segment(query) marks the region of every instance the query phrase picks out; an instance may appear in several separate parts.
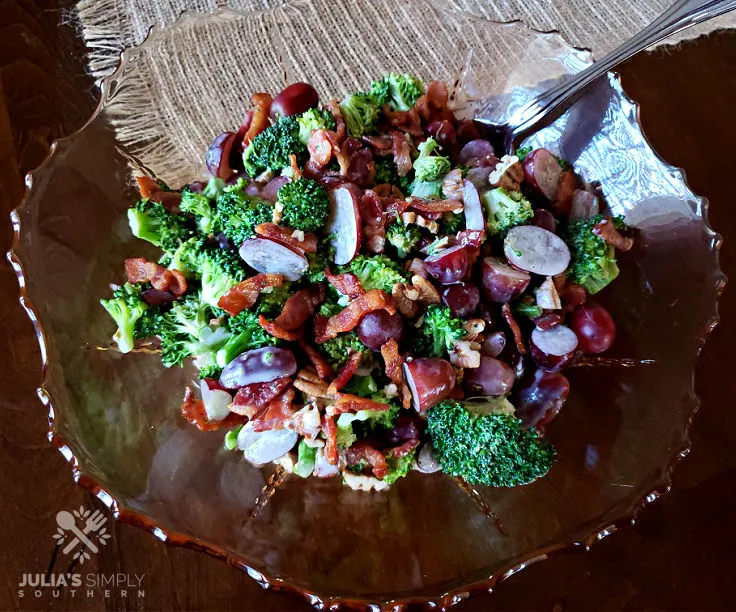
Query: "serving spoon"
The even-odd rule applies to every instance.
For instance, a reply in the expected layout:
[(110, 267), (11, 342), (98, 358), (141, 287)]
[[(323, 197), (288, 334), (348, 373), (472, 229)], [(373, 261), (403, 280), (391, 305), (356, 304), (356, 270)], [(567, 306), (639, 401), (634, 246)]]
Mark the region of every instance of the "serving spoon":
[(476, 120), (489, 126), (494, 134), (496, 142), (502, 146), (505, 152), (511, 153), (524, 138), (548, 123), (563, 111), (593, 83), (614, 67), (641, 51), (675, 33), (702, 22), (736, 9), (736, 0), (678, 0), (647, 27), (596, 62), (577, 74), (569, 77), (559, 84), (543, 92), (513, 113), (504, 124), (495, 124), (476, 116)]

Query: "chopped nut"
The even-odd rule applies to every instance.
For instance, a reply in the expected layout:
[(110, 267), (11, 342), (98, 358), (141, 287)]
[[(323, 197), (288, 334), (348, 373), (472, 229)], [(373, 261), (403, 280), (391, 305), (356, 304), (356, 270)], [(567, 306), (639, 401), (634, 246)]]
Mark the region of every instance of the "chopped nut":
[(455, 369), (456, 373), (456, 377), (455, 386), (457, 387), (461, 385), (464, 377), (464, 368), (459, 367)]
[(439, 226), (437, 222), (433, 220), (431, 221), (428, 220), (421, 215), (417, 215), (415, 223), (419, 226), (425, 228), (432, 233), (436, 234), (439, 230)]
[(389, 384), (388, 384), (383, 388), (383, 392), (389, 397), (397, 397), (398, 395), (398, 389), (396, 384), (392, 383)]
[(469, 341), (463, 340), (456, 340), (453, 346), (453, 350), (450, 354), (450, 361), (454, 366), (462, 368), (478, 368), (480, 365), (480, 353), (478, 349), (474, 349)]
[(291, 237), (298, 241), (303, 242), (305, 238), (304, 231), (302, 230), (294, 230), (291, 235)]
[(475, 341), (485, 328), (486, 322), (482, 319), (469, 319), (464, 325), (464, 329), (466, 330), (467, 334), (464, 339), (470, 341)]
[(489, 176), (489, 183), (494, 187), (501, 187), (509, 191), (518, 191), (524, 178), (524, 172), (523, 167), (517, 156), (504, 155)]
[(401, 214), (401, 219), (406, 225), (415, 223), (417, 216), (418, 215), (414, 212), (410, 211), (406, 211)]
[(412, 401), (412, 395), (410, 390), (406, 382), (402, 382), (400, 387), (400, 391), (402, 406), (403, 408), (408, 409), (411, 407)]
[(437, 304), (441, 301), (439, 293), (432, 283), (418, 275), (414, 275), (411, 280), (412, 284), (419, 293), (419, 300), (423, 305)]
[(385, 245), (385, 237), (378, 235), (373, 235), (367, 241), (366, 245), (369, 251), (373, 253), (379, 253), (383, 252)]
[(396, 283), (393, 288), (392, 295), (396, 303), (396, 307), (402, 315), (408, 318), (413, 318), (418, 313), (418, 305), (416, 301), (419, 297), (419, 293), (416, 289), (408, 287), (405, 283)]
[(298, 372), (297, 377), (309, 382), (313, 382), (317, 383), (321, 382), (321, 380), (314, 369), (310, 367), (304, 368)]
[(548, 276), (536, 291), (536, 304), (543, 309), (552, 310), (560, 309), (562, 306), (560, 298), (554, 283), (553, 278)]
[(442, 189), (443, 193), (447, 199), (457, 200), (463, 202), (463, 184), (462, 171), (460, 168), (456, 168), (448, 173), (443, 180)]
[(272, 217), (272, 222), (275, 224), (279, 224), (283, 217), (283, 204), (277, 201), (274, 206)]

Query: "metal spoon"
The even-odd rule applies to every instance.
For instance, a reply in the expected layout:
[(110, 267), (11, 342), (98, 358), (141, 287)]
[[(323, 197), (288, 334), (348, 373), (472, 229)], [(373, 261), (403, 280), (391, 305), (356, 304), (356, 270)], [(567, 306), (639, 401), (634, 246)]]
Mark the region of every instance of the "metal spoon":
[(678, 0), (652, 23), (636, 35), (584, 70), (561, 83), (542, 93), (515, 112), (503, 125), (492, 124), (481, 117), (475, 117), (480, 122), (489, 123), (506, 152), (511, 153), (515, 148), (515, 144), (531, 133), (542, 127), (542, 123), (548, 122), (563, 110), (565, 104), (574, 101), (587, 87), (614, 67), (639, 52), (673, 34), (692, 26), (736, 9), (736, 0)]

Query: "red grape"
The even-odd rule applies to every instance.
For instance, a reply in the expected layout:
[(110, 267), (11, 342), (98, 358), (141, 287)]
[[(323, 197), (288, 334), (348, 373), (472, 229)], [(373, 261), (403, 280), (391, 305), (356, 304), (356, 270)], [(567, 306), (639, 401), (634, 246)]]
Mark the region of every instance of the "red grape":
[(393, 339), (400, 343), (404, 336), (404, 325), (403, 318), (398, 312), (392, 315), (384, 310), (371, 311), (363, 317), (358, 328), (358, 334), (361, 341), (368, 347), (375, 351), (380, 351), (381, 346), (388, 340)]
[(514, 384), (515, 376), (511, 367), (505, 363), (492, 357), (486, 356), (482, 356), (479, 368), (465, 369), (463, 381), (469, 392), (473, 394), (478, 394), (486, 396), (498, 396), (508, 394)]
[(434, 255), (427, 257), (424, 261), (427, 271), (442, 284), (450, 284), (458, 282), (464, 278), (468, 270), (469, 264), (467, 246), (457, 245), (441, 251)]
[(527, 287), (530, 281), (531, 277), (527, 272), (521, 271), (504, 264), (499, 260), (491, 257), (487, 257), (483, 259), (482, 274), (482, 283), (486, 299), (500, 303), (506, 303), (519, 296)]
[(615, 323), (609, 312), (601, 304), (589, 303), (580, 307), (572, 313), (570, 323), (573, 330), (578, 338), (580, 348), (585, 352), (597, 354), (606, 351), (613, 343), (616, 331)]
[(496, 357), (502, 353), (506, 345), (506, 338), (504, 332), (498, 331), (491, 334), (486, 338), (481, 347), (481, 354), (490, 357)]
[(220, 379), (220, 384), (226, 389), (234, 389), (246, 386), (254, 383), (269, 382), (275, 379), (293, 375), (297, 369), (296, 359), (290, 349), (268, 346), (245, 352), (228, 363), (223, 370)]
[(454, 157), (457, 150), (457, 135), (454, 127), (450, 121), (445, 120), (430, 123), (426, 128), (429, 135), (433, 137), (442, 148), (442, 155)]
[(420, 412), (424, 412), (450, 395), (454, 387), (456, 378), (455, 370), (449, 362), (443, 359), (435, 358), (417, 358), (404, 364), (404, 370), (405, 378), (413, 397), (413, 404), (415, 409)]
[(533, 330), (530, 339), (531, 355), (539, 367), (550, 370), (559, 368), (568, 362), (573, 356), (578, 345), (577, 335), (567, 326), (559, 324), (546, 330), (538, 327)]
[(540, 369), (535, 372), (533, 380), (519, 390), (512, 398), (512, 402), (516, 408), (516, 415), (521, 418), (525, 425), (531, 427), (542, 427), (555, 417), (567, 398), (570, 388), (568, 380), (562, 374), (547, 372)]
[(554, 215), (548, 210), (539, 208), (535, 210), (531, 223), (548, 231), (555, 233), (557, 226), (557, 221)]
[(442, 293), (442, 300), (451, 310), (454, 316), (463, 318), (468, 317), (474, 313), (480, 301), (480, 292), (477, 286), (466, 283), (458, 283), (445, 288)]
[(288, 86), (279, 93), (274, 99), (271, 105), (270, 110), (271, 117), (293, 115), (302, 113), (317, 106), (319, 102), (318, 92), (310, 85), (305, 83), (295, 83)]
[(209, 147), (206, 153), (206, 164), (209, 171), (213, 176), (223, 179), (229, 179), (234, 172), (230, 161), (233, 145), (236, 139), (236, 134), (232, 132), (223, 132), (217, 136)]

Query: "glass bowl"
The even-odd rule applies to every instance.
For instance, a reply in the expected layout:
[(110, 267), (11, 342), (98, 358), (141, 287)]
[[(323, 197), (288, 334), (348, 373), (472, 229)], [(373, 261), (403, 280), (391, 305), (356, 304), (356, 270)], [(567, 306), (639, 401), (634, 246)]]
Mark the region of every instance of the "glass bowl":
[(81, 131), (56, 143), (46, 163), (29, 177), (27, 198), (12, 216), (16, 238), (10, 256), (21, 286), (21, 301), (35, 325), (43, 356), (43, 380), (38, 394), (50, 412), (50, 439), (71, 463), (76, 481), (95, 492), (120, 519), (142, 526), (161, 539), (201, 549), (241, 567), (262, 584), (293, 589), (316, 605), (391, 608), (406, 601), (446, 606), (558, 551), (583, 549), (634, 520), (641, 507), (669, 489), (672, 466), (689, 451), (688, 426), (699, 403), (693, 391), (693, 363), (717, 317), (717, 299), (725, 280), (718, 266), (719, 237), (708, 227), (705, 202), (690, 191), (681, 172), (661, 161), (642, 135), (636, 105), (625, 96), (615, 75), (609, 75), (556, 122), (533, 137), (529, 144), (546, 146), (572, 162), (586, 180), (599, 182), (608, 204), (638, 229), (636, 250), (621, 257), (621, 277), (601, 298), (619, 323), (616, 344), (604, 358), (587, 360), (568, 372), (572, 389), (568, 403), (547, 431), (560, 456), (547, 477), (518, 489), (469, 488), (442, 474), (413, 473), (383, 493), (353, 492), (335, 480), (290, 478), (276, 468), (255, 468), (235, 453), (222, 451), (222, 432), (200, 433), (178, 413), (182, 390), (195, 377), (191, 367), (164, 369), (155, 354), (140, 352), (124, 356), (107, 348), (113, 325), (97, 301), (121, 277), (123, 257), (150, 255), (145, 245), (130, 236), (124, 212), (135, 197), (130, 171), (141, 165), (175, 186), (201, 175), (204, 150), (215, 134), (238, 125), (251, 91), (278, 91), (287, 81), (310, 80), (323, 95), (339, 96), (390, 70), (410, 71), (452, 83), (456, 104), (465, 112), (499, 120), (507, 109), (592, 61), (587, 52), (569, 47), (557, 34), (534, 32), (520, 24), (494, 24), (441, 3), (422, 0), (307, 0), (250, 12), (219, 11), (210, 15), (184, 14), (171, 28), (153, 31), (142, 46), (124, 53), (119, 70), (103, 82), (101, 107)]

